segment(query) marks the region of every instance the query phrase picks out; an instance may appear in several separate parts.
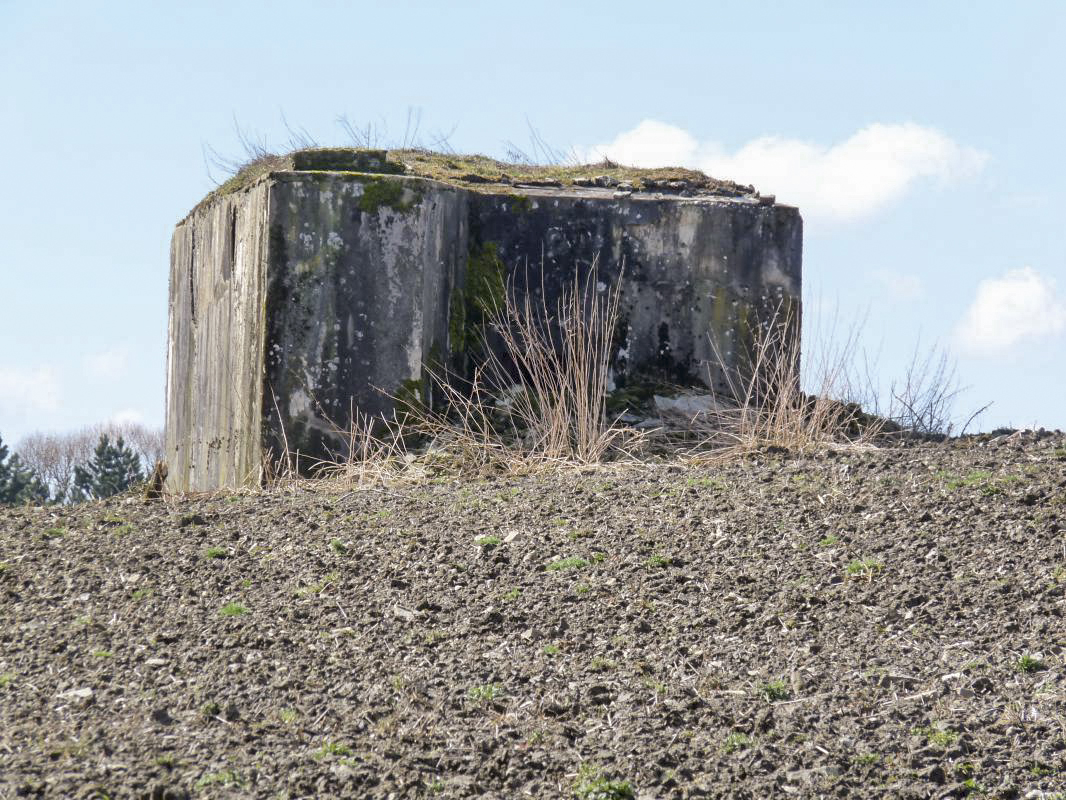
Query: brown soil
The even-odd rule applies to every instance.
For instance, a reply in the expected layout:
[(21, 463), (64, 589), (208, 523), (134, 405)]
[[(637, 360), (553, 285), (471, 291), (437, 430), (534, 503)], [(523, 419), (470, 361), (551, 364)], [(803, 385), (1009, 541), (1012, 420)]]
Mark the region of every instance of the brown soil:
[(319, 487), (147, 503), (138, 496), (67, 508), (7, 510), (0, 519), (0, 797), (485, 797), (674, 798), (1051, 796), (1066, 789), (1066, 436), (1019, 434), (903, 448), (802, 457), (768, 451), (724, 466), (659, 465), (458, 482), (445, 476), (416, 485), (341, 493)]

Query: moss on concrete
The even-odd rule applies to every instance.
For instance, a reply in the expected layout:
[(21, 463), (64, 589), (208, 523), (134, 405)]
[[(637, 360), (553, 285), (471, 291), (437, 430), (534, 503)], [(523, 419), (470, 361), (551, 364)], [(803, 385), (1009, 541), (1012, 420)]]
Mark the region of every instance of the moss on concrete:
[(494, 242), (486, 242), (478, 246), (472, 246), (468, 260), (465, 285), (453, 291), (450, 305), (449, 334), (451, 349), (456, 352), (463, 352), (477, 341), (482, 327), (493, 314), (504, 307), (506, 291), (506, 269), (498, 253), (498, 245)]
[(459, 353), (465, 350), (467, 337), (466, 318), (466, 305), (464, 293), (460, 287), (456, 287), (452, 291), (449, 308), (449, 341), (450, 349), (454, 352)]
[(428, 395), (428, 375), (421, 378), (413, 378), (403, 381), (393, 394), (395, 402), (395, 410), (398, 415), (412, 414), (416, 415), (426, 407)]
[(532, 201), (528, 195), (512, 194), (507, 195), (510, 204), (509, 209), (513, 212), (519, 214), (529, 213), (532, 209)]
[[(385, 178), (375, 178), (363, 180), (363, 193), (359, 199), (358, 206), (363, 213), (374, 213), (384, 205), (398, 212), (408, 211), (421, 201), (420, 193), (406, 185), (402, 182)], [(405, 201), (405, 196), (411, 197)]]

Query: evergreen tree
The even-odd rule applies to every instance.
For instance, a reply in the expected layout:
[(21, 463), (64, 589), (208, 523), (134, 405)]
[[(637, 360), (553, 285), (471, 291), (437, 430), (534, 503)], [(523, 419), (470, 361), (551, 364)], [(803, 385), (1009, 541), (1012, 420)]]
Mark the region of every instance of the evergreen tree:
[(48, 501), (48, 490), (33, 471), (23, 466), (19, 456), (15, 454), (8, 458), (9, 450), (0, 437), (0, 505), (14, 505), (28, 503), (43, 503)]
[(135, 452), (126, 445), (121, 435), (112, 443), (108, 435), (102, 435), (91, 459), (85, 465), (76, 467), (74, 474), (74, 500), (105, 498), (126, 491), (132, 486), (144, 480), (139, 457)]

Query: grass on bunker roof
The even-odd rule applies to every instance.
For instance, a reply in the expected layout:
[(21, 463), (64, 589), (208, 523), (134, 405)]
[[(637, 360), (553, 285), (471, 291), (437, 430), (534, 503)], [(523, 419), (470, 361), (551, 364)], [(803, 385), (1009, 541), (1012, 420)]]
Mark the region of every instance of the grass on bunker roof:
[(1029, 434), (804, 455), (764, 451), (717, 466), (666, 463), (457, 479), (447, 473), (415, 483), (351, 492), (300, 482), (285, 490), (228, 492), (148, 503), (134, 495), (86, 505), (0, 511), (0, 796), (156, 796), (567, 797), (805, 797), (1052, 796), (1066, 787), (1066, 541), (1066, 438)]
[[(606, 176), (617, 182), (630, 182), (635, 189), (658, 186), (670, 181), (683, 181), (692, 189), (710, 191), (721, 190), (731, 194), (752, 193), (752, 187), (710, 177), (700, 171), (679, 167), (641, 168), (626, 166), (607, 161), (590, 164), (566, 164), (540, 165), (528, 163), (502, 161), (481, 155), (466, 155), (437, 152), (425, 149), (386, 150), (388, 162), (402, 166), (402, 174), (428, 178), (460, 186), (477, 186), (490, 192), (493, 185), (506, 186), (525, 183), (557, 183), (561, 186), (573, 186), (576, 180)], [(374, 152), (372, 148), (308, 148), (285, 153), (258, 152), (198, 204), (197, 209), (218, 197), (241, 191), (272, 172), (292, 170), (294, 154), (307, 151)]]

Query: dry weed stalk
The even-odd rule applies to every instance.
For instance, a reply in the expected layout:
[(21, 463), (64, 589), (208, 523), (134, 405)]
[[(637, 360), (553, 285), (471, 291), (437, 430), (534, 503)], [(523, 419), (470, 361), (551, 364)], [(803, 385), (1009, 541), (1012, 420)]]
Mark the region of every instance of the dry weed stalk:
[(641, 435), (610, 423), (606, 411), (611, 345), (619, 317), (620, 281), (611, 289), (601, 288), (595, 261), (584, 278), (575, 267), (573, 283), (563, 289), (553, 307), (548, 302), (542, 275), (540, 293), (525, 291), (519, 300), (514, 281), (508, 281), (503, 304), (488, 311), (488, 326), (481, 336), (484, 361), (476, 370), (469, 384), (462, 388), (446, 374), (430, 373), (444, 396), (444, 412), (425, 414), (418, 425), (442, 449), (454, 451), (467, 463), (501, 462), (514, 469), (536, 465), (595, 464), (609, 456), (630, 454)]
[(854, 329), (846, 336), (843, 344), (835, 347), (822, 343), (807, 363), (814, 376), (813, 394), (806, 394), (801, 385), (801, 353), (797, 322), (791, 312), (778, 308), (767, 323), (756, 325), (754, 338), (739, 367), (728, 366), (716, 342), (711, 342), (717, 365), (724, 376), (735, 406), (724, 405), (700, 415), (692, 421), (693, 427), (705, 433), (699, 447), (721, 457), (771, 446), (802, 452), (831, 445), (870, 445), (880, 433), (885, 421), (864, 414), (858, 405), (843, 401), (857, 338)]
[(406, 444), (408, 436), (404, 417), (399, 415), (389, 418), (371, 415), (352, 409), (348, 429), (335, 428), (335, 434), (347, 445), (344, 452), (332, 454), (330, 459), (316, 461), (312, 469), (317, 477), (338, 482), (348, 489), (378, 487), (409, 478), (423, 476), (424, 472), (417, 466), (415, 457), (409, 452)]

